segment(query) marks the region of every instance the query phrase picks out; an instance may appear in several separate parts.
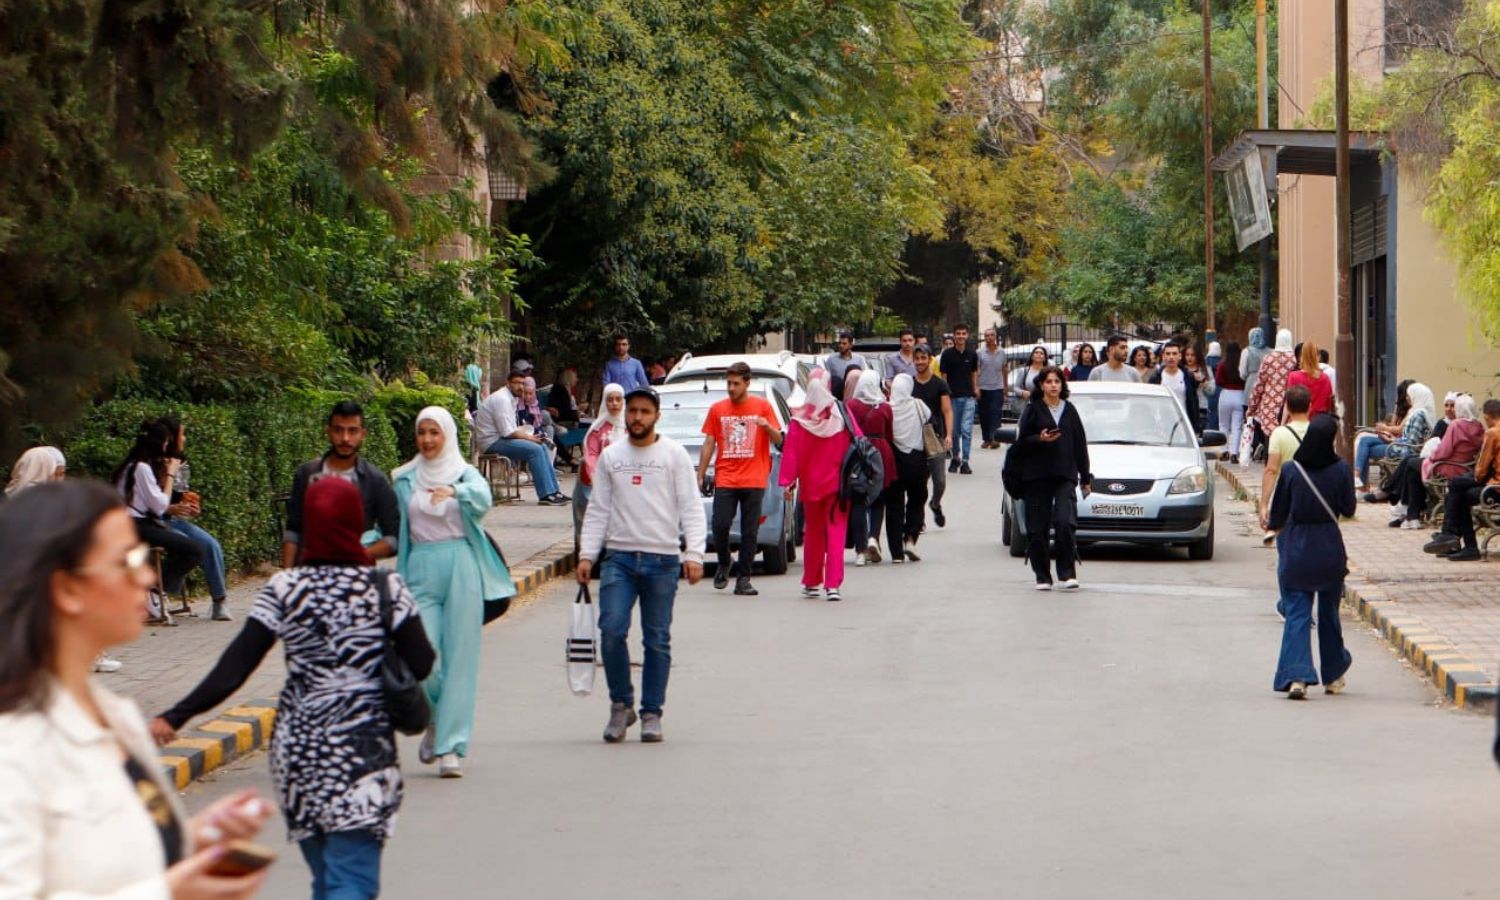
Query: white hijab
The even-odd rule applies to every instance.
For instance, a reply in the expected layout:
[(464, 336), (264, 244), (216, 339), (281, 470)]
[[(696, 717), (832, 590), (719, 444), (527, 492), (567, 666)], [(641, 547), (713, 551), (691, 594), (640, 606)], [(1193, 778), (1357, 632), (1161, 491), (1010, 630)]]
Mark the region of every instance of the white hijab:
[(1288, 329), (1283, 328), (1279, 330), (1276, 337), (1275, 350), (1280, 351), (1292, 352), (1294, 349), (1293, 333)]
[[(464, 473), (468, 465), (458, 444), (456, 422), (446, 408), (430, 405), (419, 412), (414, 427), (419, 427), (422, 422), (429, 421), (438, 425), (445, 438), (443, 450), (435, 459), (428, 459), (419, 452), (412, 460), (396, 469), (394, 475), (398, 477), (414, 470), (416, 487), (425, 492), (439, 487), (455, 485)], [(451, 498), (435, 506), (429, 503), (420, 503), (418, 508), (436, 515), (444, 515)]]
[(873, 408), (886, 402), (881, 386), (881, 379), (879, 373), (871, 369), (862, 372), (858, 380), (855, 391), (854, 398), (864, 404)]
[(1430, 388), (1418, 381), (1408, 386), (1407, 395), (1410, 402), (1410, 409), (1407, 418), (1420, 409), (1426, 412), (1429, 430), (1435, 426), (1439, 420), (1435, 405), (1435, 398)]
[(1461, 421), (1465, 420), (1478, 422), (1480, 420), (1476, 403), (1473, 397), (1467, 394), (1459, 394), (1454, 398), (1455, 410), (1455, 420)]
[(831, 438), (843, 431), (845, 426), (842, 417), (835, 404), (835, 400), (828, 386), (826, 379), (811, 379), (806, 390), (806, 402), (794, 415), (794, 420), (813, 436), (824, 438)]
[(904, 453), (924, 448), (923, 427), (930, 417), (930, 410), (924, 402), (913, 397), (914, 381), (911, 375), (902, 372), (892, 382), (890, 402), (893, 416), (893, 434), (896, 447)]
[(31, 448), (23, 453), (16, 462), (5, 490), (5, 495), (12, 496), (27, 488), (52, 481), (57, 468), (66, 466), (61, 452), (51, 447), (44, 446)]
[(603, 390), (600, 413), (588, 430), (590, 435), (607, 424), (611, 426), (611, 430), (605, 437), (606, 445), (611, 444), (625, 434), (624, 408), (623, 404), (619, 413), (613, 414), (609, 413), (608, 404), (609, 397), (613, 395), (619, 396), (623, 400), (625, 392), (622, 386), (616, 383), (608, 383)]

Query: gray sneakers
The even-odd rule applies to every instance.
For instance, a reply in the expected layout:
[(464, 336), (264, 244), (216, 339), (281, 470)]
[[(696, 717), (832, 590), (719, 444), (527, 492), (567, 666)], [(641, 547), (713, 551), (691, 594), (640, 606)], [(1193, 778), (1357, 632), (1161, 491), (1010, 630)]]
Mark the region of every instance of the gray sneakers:
[(214, 621), (233, 621), (232, 617), (228, 611), (225, 600), (216, 600), (212, 602), (211, 613), (211, 619)]
[[(611, 743), (617, 743), (623, 740), (629, 727), (637, 721), (637, 717), (634, 711), (626, 704), (617, 702), (611, 704), (611, 715), (607, 726), (603, 734), (604, 741)], [(657, 740), (660, 740), (660, 729), (658, 716), (657, 731)]]
[(660, 714), (647, 712), (641, 715), (641, 741), (645, 743), (654, 743), (663, 741), (663, 735)]

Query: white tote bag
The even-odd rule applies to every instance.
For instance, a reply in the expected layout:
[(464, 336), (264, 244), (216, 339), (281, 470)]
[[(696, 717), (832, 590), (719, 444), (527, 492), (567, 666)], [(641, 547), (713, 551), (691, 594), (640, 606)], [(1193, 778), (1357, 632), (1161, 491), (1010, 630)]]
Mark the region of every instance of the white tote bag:
[(566, 657), (569, 685), (574, 695), (583, 696), (590, 695), (594, 683), (598, 645), (597, 628), (597, 608), (593, 602), (588, 585), (581, 585), (575, 600), (571, 607), (571, 620), (566, 646)]
[(1252, 417), (1244, 422), (1238, 442), (1238, 460), (1242, 468), (1248, 469), (1251, 465), (1255, 430), (1258, 426), (1258, 420)]

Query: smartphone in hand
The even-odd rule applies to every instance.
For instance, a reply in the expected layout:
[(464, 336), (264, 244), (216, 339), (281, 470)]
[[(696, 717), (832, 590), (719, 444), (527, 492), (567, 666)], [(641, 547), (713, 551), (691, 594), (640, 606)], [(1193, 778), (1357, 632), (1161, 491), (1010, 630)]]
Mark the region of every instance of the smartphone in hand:
[(252, 842), (241, 840), (234, 840), (225, 844), (225, 855), (209, 869), (209, 874), (220, 877), (236, 878), (251, 874), (268, 866), (276, 860), (277, 855), (273, 850)]

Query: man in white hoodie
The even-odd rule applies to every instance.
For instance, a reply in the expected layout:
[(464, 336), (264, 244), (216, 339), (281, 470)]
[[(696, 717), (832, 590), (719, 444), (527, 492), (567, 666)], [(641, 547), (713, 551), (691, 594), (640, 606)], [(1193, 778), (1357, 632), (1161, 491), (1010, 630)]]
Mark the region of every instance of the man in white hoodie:
[(599, 626), (603, 659), (611, 700), (611, 716), (602, 738), (611, 744), (622, 741), (630, 725), (636, 722), (627, 638), (633, 606), (640, 599), (644, 647), (640, 716), (642, 742), (662, 741), (661, 717), (670, 666), (670, 628), (679, 572), (693, 585), (702, 578), (707, 525), (691, 459), (679, 442), (655, 433), (660, 401), (654, 389), (640, 388), (627, 393), (625, 415), (629, 441), (613, 443), (600, 454), (595, 470), (593, 491), (583, 526), (577, 576), (579, 584), (588, 584), (593, 568), (603, 554), (599, 602)]

